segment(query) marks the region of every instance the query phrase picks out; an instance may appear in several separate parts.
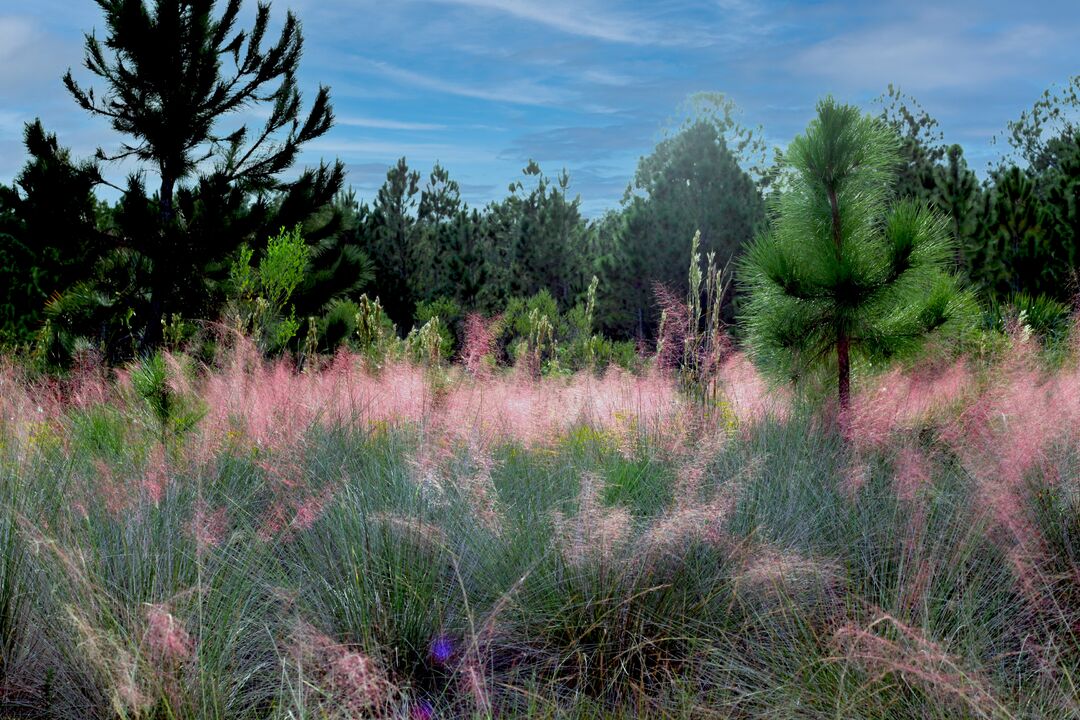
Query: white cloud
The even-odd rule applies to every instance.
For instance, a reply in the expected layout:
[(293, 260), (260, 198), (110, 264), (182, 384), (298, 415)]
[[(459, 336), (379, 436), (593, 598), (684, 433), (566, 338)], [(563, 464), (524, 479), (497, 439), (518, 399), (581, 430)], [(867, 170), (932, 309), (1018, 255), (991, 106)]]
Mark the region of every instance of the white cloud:
[(353, 116), (337, 116), (335, 120), (335, 125), (376, 129), (416, 131), (445, 130), (447, 126), (442, 124), (402, 121), (390, 119)]
[(404, 143), (391, 141), (369, 140), (350, 141), (327, 138), (320, 138), (303, 146), (303, 155), (308, 156), (312, 155), (335, 156), (348, 160), (370, 159), (383, 160), (396, 159), (403, 156), (413, 159), (440, 159), (446, 161), (486, 161), (494, 158), (494, 152), (480, 147), (470, 147), (462, 145), (442, 143)]
[(634, 78), (628, 75), (602, 69), (591, 69), (585, 71), (580, 74), (581, 79), (589, 83), (613, 87), (623, 87), (628, 86), (634, 83)]
[(985, 87), (1008, 77), (1022, 77), (1032, 74), (1043, 58), (1062, 45), (1064, 38), (1048, 26), (1032, 24), (1009, 26), (995, 34), (975, 33), (956, 19), (933, 14), (912, 22), (905, 22), (874, 30), (864, 28), (828, 39), (810, 47), (795, 56), (791, 67), (798, 73), (821, 76), (839, 83), (866, 88), (883, 88), (890, 82), (912, 92)]
[(612, 42), (644, 45), (653, 44), (682, 44), (677, 36), (659, 32), (656, 25), (639, 18), (605, 9), (590, 6), (586, 3), (551, 0), (540, 2), (532, 0), (429, 0), (436, 3), (455, 5), (481, 10), (494, 11), (539, 24), (570, 34)]
[(441, 93), (495, 102), (540, 106), (562, 104), (571, 98), (566, 91), (539, 84), (528, 78), (515, 80), (494, 82), (483, 86), (471, 85), (422, 74), (381, 61), (361, 60), (372, 69), (387, 78), (416, 87)]
[(21, 53), (34, 42), (37, 33), (34, 23), (27, 18), (7, 16), (0, 18), (0, 63), (7, 65), (16, 63)]

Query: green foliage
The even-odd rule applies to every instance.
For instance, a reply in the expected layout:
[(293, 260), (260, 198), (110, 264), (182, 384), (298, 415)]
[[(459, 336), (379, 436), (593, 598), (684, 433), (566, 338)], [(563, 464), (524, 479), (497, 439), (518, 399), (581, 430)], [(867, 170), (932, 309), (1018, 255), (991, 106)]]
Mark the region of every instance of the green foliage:
[(326, 311), (319, 319), (318, 333), (319, 337), (319, 351), (324, 352), (332, 352), (351, 340), (357, 329), (357, 317), (360, 312), (360, 306), (352, 300), (335, 300), (330, 303)]
[[(682, 386), (707, 413), (723, 404), (716, 378), (716, 372), (730, 350), (730, 341), (722, 316), (724, 301), (731, 281), (726, 267), (717, 267), (715, 253), (708, 253), (703, 273), (699, 234), (695, 234), (691, 243), (691, 258), (688, 274), (689, 289), (685, 307), (675, 305), (664, 309), (657, 345), (657, 358), (661, 361), (675, 362)], [(685, 324), (677, 329), (673, 324)], [(679, 347), (667, 347), (670, 343)]]
[(956, 244), (957, 262), (969, 279), (977, 266), (973, 259), (981, 250), (982, 237), (980, 232), (984, 193), (975, 173), (968, 167), (961, 146), (953, 144), (946, 151), (947, 164), (934, 166), (933, 190), (930, 200), (934, 208), (946, 216), (949, 222), (951, 234)]
[(534, 160), (522, 170), (523, 179), (510, 184), (508, 196), (502, 201), (489, 204), (484, 218), (482, 251), (486, 267), (485, 282), (477, 299), (480, 309), (494, 314), (513, 297), (528, 297), (545, 290), (559, 303), (570, 305), (584, 292), (592, 275), (591, 259), (587, 253), (587, 228), (580, 212), (580, 197), (570, 197), (570, 176), (565, 170), (554, 179), (547, 177)]
[(422, 325), (413, 328), (404, 340), (404, 348), (406, 355), (414, 362), (424, 364), (430, 367), (438, 367), (445, 357), (445, 348), (448, 343), (448, 331), (438, 315), (433, 315)]
[(933, 199), (937, 181), (936, 173), (947, 153), (938, 121), (931, 116), (917, 100), (890, 84), (886, 92), (876, 100), (883, 106), (879, 119), (895, 131), (899, 138), (899, 150), (900, 160), (894, 181), (895, 195), (900, 198), (910, 198), (926, 203)]
[[(97, 94), (81, 85), (69, 69), (63, 82), (78, 105), (89, 113), (106, 119), (126, 140), (115, 155), (98, 149), (97, 158), (110, 161), (131, 158), (150, 166), (161, 182), (155, 198), (147, 195), (139, 172), (130, 176), (116, 233), (148, 269), (140, 281), (147, 295), (135, 312), (141, 350), (157, 347), (162, 339), (161, 319), (177, 312), (190, 317), (207, 316), (207, 276), (226, 267), (228, 258), (241, 243), (265, 235), (272, 222), (289, 226), (308, 217), (331, 199), (342, 185), (344, 170), (342, 163), (305, 170), (295, 181), (283, 182), (278, 176), (292, 166), (302, 145), (327, 133), (334, 119), (327, 88), (320, 87), (306, 117), (301, 116), (301, 99), (296, 76), (303, 41), (298, 20), (288, 12), (278, 41), (268, 48), (262, 47), (270, 21), (269, 5), (259, 5), (251, 31), (236, 31), (242, 0), (229, 0), (220, 15), (215, 15), (215, 0), (147, 4), (140, 0), (100, 3), (106, 34), (104, 41), (89, 33), (85, 39), (85, 68), (106, 86)], [(219, 126), (231, 114), (259, 103), (269, 104), (266, 122), (256, 134), (243, 125), (224, 133)], [(233, 73), (226, 72), (225, 57), (231, 58)], [(182, 184), (191, 177), (199, 178), (194, 186)], [(200, 171), (212, 159), (212, 170)]]
[(355, 347), (376, 365), (391, 357), (399, 342), (396, 328), (384, 310), (378, 298), (372, 299), (363, 294), (358, 301), (359, 310), (355, 318)]
[[(739, 125), (734, 118), (734, 106), (725, 99), (692, 113), (678, 131), (661, 141), (650, 155), (641, 159), (632, 185), (624, 199), (621, 217), (606, 220), (615, 227), (604, 228), (618, 237), (613, 256), (600, 278), (611, 297), (603, 300), (605, 330), (618, 337), (646, 337), (654, 334), (659, 318), (654, 316), (654, 288), (659, 283), (681, 298), (688, 292), (686, 270), (691, 261), (687, 239), (700, 232), (701, 252), (714, 254), (722, 266), (732, 262), (762, 226), (766, 217), (760, 187), (741, 164), (755, 166), (748, 156), (758, 156), (764, 148), (757, 135)], [(724, 299), (725, 317), (731, 318), (731, 297)]]
[(965, 322), (971, 302), (948, 271), (955, 252), (943, 218), (910, 200), (887, 207), (888, 191), (898, 159), (896, 138), (886, 125), (828, 98), (818, 105), (818, 118), (789, 147), (784, 156), (795, 171), (790, 187), (775, 204), (773, 226), (753, 243), (741, 268), (741, 281), (749, 297), (742, 314), (748, 341), (758, 363), (779, 376), (796, 380), (835, 357), (841, 406), (848, 405), (850, 354), (872, 362), (914, 349), (928, 333), (945, 325)]
[(300, 325), (293, 306), (288, 305), (293, 293), (303, 280), (310, 250), (305, 243), (299, 225), (290, 230), (282, 227), (276, 236), (271, 237), (257, 267), (251, 265), (253, 251), (245, 246), (240, 249), (230, 271), (232, 290), (232, 314), (239, 329), (253, 334), (258, 345), (266, 352), (280, 351), (295, 337)]
[(1008, 122), (1007, 141), (1012, 148), (1017, 160), (1024, 162), (1033, 173), (1039, 174), (1054, 164), (1055, 143), (1076, 141), (1080, 134), (1080, 75), (1074, 75), (1068, 79), (1064, 86), (1057, 89), (1047, 88), (1029, 110), (1024, 111), (1017, 120)]
[(179, 440), (187, 433), (192, 430), (205, 414), (206, 410), (200, 402), (175, 389), (176, 378), (170, 378), (171, 370), (163, 354), (158, 352), (138, 362), (131, 371), (131, 380), (134, 391), (145, 404), (155, 422), (161, 446), (166, 447), (170, 437)]
[(104, 249), (104, 238), (99, 229), (101, 208), (92, 191), (101, 180), (95, 162), (76, 162), (53, 134), (48, 134), (39, 120), (25, 125), (23, 137), (30, 158), (16, 177), (12, 188), (0, 186), (0, 344), (18, 345), (30, 342), (41, 327), (46, 302), (88, 276)]
[(989, 324), (996, 330), (1003, 333), (1014, 329), (1026, 334), (1031, 334), (1043, 342), (1051, 344), (1065, 340), (1069, 333), (1072, 317), (1072, 309), (1067, 305), (1044, 295), (1032, 296), (1020, 291), (1003, 302), (991, 302), (987, 312)]
[(417, 305), (415, 317), (415, 326), (424, 326), (434, 319), (438, 319), (438, 331), (440, 338), (440, 355), (443, 359), (452, 357), (457, 346), (458, 331), (464, 319), (464, 314), (458, 302), (451, 297), (440, 296), (430, 300), (422, 300)]

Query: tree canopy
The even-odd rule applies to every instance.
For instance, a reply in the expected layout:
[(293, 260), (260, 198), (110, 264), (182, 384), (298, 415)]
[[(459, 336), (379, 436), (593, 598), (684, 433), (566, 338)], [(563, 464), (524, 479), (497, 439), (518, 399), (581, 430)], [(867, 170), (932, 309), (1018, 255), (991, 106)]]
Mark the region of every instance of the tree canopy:
[(787, 188), (774, 203), (771, 228), (755, 240), (747, 252), (740, 277), (748, 297), (742, 316), (750, 347), (760, 364), (783, 377), (798, 379), (821, 365), (835, 367), (841, 409), (849, 404), (852, 357), (873, 361), (910, 350), (932, 331), (948, 323), (961, 321), (969, 314), (970, 300), (950, 271), (955, 251), (944, 218), (911, 199), (890, 205), (891, 188), (901, 159), (897, 137), (884, 123), (829, 98), (818, 104), (818, 114), (805, 133), (792, 141), (784, 155), (794, 172)]

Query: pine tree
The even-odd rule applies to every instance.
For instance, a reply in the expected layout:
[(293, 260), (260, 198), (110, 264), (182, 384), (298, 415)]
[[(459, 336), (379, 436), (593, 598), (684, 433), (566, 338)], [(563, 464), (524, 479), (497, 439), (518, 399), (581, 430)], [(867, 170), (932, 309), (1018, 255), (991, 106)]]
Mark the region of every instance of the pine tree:
[(1062, 300), (1074, 300), (1080, 296), (1080, 133), (1069, 137), (1063, 137), (1051, 145), (1053, 150), (1051, 163), (1038, 179), (1043, 200), (1041, 208), (1042, 216), (1041, 225), (1049, 237), (1053, 259), (1049, 274), (1054, 285), (1052, 294)]
[[(650, 155), (640, 159), (633, 183), (624, 200), (619, 262), (627, 281), (619, 285), (632, 324), (617, 333), (623, 337), (646, 336), (654, 331), (659, 318), (654, 314), (656, 285), (662, 285), (681, 297), (688, 291), (686, 268), (691, 264), (690, 241), (699, 231), (702, 253), (714, 253), (722, 266), (735, 259), (764, 223), (764, 203), (754, 178), (742, 167), (748, 160), (740, 149), (744, 141), (753, 142), (751, 134), (731, 119), (735, 107), (725, 101), (716, 112), (692, 116), (677, 132), (661, 141)], [(730, 306), (725, 299), (725, 315), (731, 320)]]
[(1020, 167), (1013, 166), (997, 170), (983, 209), (978, 251), (972, 260), (972, 278), (990, 298), (1000, 301), (1022, 291), (1031, 295), (1053, 294), (1053, 262), (1045, 233), (1041, 225), (1040, 206), (1034, 182)]
[(979, 212), (982, 202), (982, 193), (977, 177), (964, 160), (962, 147), (955, 144), (946, 149), (947, 164), (934, 166), (934, 178), (931, 204), (948, 217), (952, 237), (956, 241), (957, 263), (966, 270), (970, 270), (972, 265), (969, 259), (974, 249), (979, 222)]
[[(148, 7), (144, 0), (99, 0), (108, 33), (104, 41), (89, 33), (85, 41), (85, 67), (105, 84), (104, 95), (78, 85), (70, 70), (64, 76), (65, 85), (78, 104), (91, 114), (107, 118), (115, 130), (129, 138), (114, 155), (98, 150), (99, 160), (133, 158), (150, 166), (160, 179), (156, 200), (157, 227), (129, 239), (150, 263), (149, 306), (141, 316), (145, 324), (144, 349), (160, 340), (160, 319), (182, 305), (177, 294), (198, 294), (201, 288), (182, 286), (184, 275), (210, 258), (199, 257), (209, 249), (231, 251), (244, 237), (231, 231), (232, 243), (223, 248), (197, 240), (211, 237), (188, 234), (177, 193), (180, 183), (212, 164), (198, 187), (186, 192), (189, 205), (218, 202), (211, 194), (226, 192), (232, 208), (246, 204), (248, 192), (286, 191), (277, 215), (302, 208), (302, 215), (329, 201), (341, 186), (344, 171), (341, 163), (308, 171), (292, 184), (281, 181), (279, 175), (293, 164), (302, 145), (328, 132), (333, 120), (328, 88), (320, 87), (305, 119), (301, 120), (301, 96), (295, 79), (303, 43), (299, 21), (289, 11), (277, 41), (265, 49), (262, 44), (270, 22), (270, 5), (259, 3), (251, 32), (234, 30), (243, 1), (228, 0), (221, 17), (214, 17), (215, 0), (159, 0)], [(225, 133), (219, 129), (226, 116), (262, 102), (270, 103), (269, 116), (259, 132), (249, 133), (246, 124)], [(144, 195), (140, 179), (129, 183), (128, 191)]]
[(101, 209), (93, 194), (93, 189), (101, 181), (97, 165), (90, 161), (73, 161), (68, 150), (59, 144), (56, 135), (46, 132), (39, 120), (24, 126), (24, 142), (30, 157), (11, 188), (0, 186), (0, 342), (21, 343), (29, 341), (41, 324), (43, 307), (47, 299), (86, 277), (105, 248), (105, 236), (98, 228)]
[(420, 173), (409, 169), (406, 158), (402, 157), (388, 171), (386, 180), (378, 192), (372, 208), (369, 254), (373, 261), (379, 289), (379, 297), (387, 314), (399, 328), (407, 328), (413, 317), (416, 301), (412, 294), (410, 282), (412, 275), (414, 254), (419, 230), (416, 217), (420, 191)]
[(875, 360), (915, 348), (930, 331), (966, 317), (971, 302), (949, 270), (954, 251), (945, 220), (912, 199), (888, 206), (899, 157), (897, 135), (879, 121), (827, 98), (818, 104), (818, 115), (805, 134), (794, 139), (785, 154), (790, 170), (787, 189), (773, 203), (771, 228), (753, 242), (741, 267), (741, 283), (749, 298), (741, 314), (755, 359), (767, 369), (794, 380), (804, 376), (811, 368), (835, 362), (840, 409), (849, 407), (851, 362), (860, 357)]

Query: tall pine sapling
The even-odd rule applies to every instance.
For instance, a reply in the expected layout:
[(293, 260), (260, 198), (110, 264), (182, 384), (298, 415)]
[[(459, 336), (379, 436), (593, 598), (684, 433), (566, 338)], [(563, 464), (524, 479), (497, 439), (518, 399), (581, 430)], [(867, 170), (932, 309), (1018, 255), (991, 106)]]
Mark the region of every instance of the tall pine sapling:
[[(219, 195), (232, 186), (254, 193), (293, 189), (331, 197), (343, 183), (343, 164), (306, 171), (293, 183), (284, 182), (277, 176), (292, 166), (302, 145), (325, 134), (334, 122), (328, 87), (320, 87), (305, 118), (301, 113), (301, 97), (295, 77), (304, 44), (298, 19), (288, 11), (277, 41), (263, 47), (270, 20), (270, 4), (259, 2), (251, 31), (235, 29), (243, 0), (227, 0), (220, 16), (215, 15), (216, 0), (96, 0), (104, 15), (107, 36), (101, 41), (93, 33), (86, 35), (84, 67), (104, 84), (103, 93), (80, 85), (69, 70), (64, 77), (65, 86), (83, 110), (107, 119), (116, 131), (128, 137), (116, 154), (97, 150), (100, 160), (134, 158), (150, 166), (160, 179), (157, 207), (159, 228), (136, 239), (139, 251), (152, 262), (149, 305), (145, 318), (144, 350), (161, 342), (160, 319), (176, 309), (177, 283), (174, 273), (199, 265), (194, 255), (205, 252), (185, 236), (175, 202), (180, 182), (202, 172), (204, 183)], [(242, 123), (224, 130), (221, 125), (231, 115), (261, 103), (269, 104), (266, 122), (255, 133)], [(142, 194), (141, 175), (133, 175), (127, 194)], [(213, 172), (203, 172), (211, 163)]]
[(749, 344), (758, 363), (776, 374), (796, 381), (816, 366), (834, 366), (841, 411), (850, 406), (852, 359), (880, 360), (918, 347), (929, 332), (949, 324), (960, 324), (969, 317), (972, 300), (951, 272), (954, 250), (946, 221), (921, 204), (909, 199), (890, 205), (890, 194), (899, 160), (897, 136), (880, 121), (828, 98), (822, 101), (805, 135), (796, 138), (785, 153), (789, 174), (787, 190), (773, 201), (771, 228), (753, 242), (741, 266), (741, 280), (747, 299), (742, 312)]

